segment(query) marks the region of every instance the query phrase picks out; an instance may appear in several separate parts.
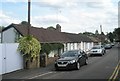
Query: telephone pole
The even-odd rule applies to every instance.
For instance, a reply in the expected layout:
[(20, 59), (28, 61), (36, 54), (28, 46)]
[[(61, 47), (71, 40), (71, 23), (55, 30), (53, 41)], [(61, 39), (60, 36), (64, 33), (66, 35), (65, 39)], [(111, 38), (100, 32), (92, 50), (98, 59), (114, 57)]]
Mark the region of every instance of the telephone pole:
[(28, 0), (28, 36), (30, 33), (30, 8), (31, 0)]

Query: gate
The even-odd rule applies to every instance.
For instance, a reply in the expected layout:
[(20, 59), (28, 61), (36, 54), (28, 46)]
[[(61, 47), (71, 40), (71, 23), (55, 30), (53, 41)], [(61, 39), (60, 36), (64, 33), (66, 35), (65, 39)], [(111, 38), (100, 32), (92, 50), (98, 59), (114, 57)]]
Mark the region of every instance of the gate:
[(45, 67), (47, 64), (47, 55), (45, 54), (40, 54), (40, 65), (41, 67)]
[(0, 52), (0, 56), (2, 56), (0, 59), (1, 61), (2, 59), (2, 66), (0, 66), (0, 69), (2, 69), (2, 73), (1, 71), (0, 74), (4, 74), (7, 73), (21, 69), (23, 69), (23, 58), (21, 54), (17, 51), (18, 45), (18, 43), (8, 43), (10, 44), (6, 43), (8, 44), (0, 44), (0, 50), (3, 52)]

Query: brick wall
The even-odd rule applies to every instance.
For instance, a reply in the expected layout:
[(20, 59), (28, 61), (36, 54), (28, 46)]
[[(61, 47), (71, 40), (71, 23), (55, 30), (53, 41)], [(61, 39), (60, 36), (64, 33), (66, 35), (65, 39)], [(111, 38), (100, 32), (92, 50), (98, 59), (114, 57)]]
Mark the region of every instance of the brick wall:
[(52, 64), (55, 62), (55, 59), (56, 61), (58, 57), (49, 57), (47, 60), (47, 65)]

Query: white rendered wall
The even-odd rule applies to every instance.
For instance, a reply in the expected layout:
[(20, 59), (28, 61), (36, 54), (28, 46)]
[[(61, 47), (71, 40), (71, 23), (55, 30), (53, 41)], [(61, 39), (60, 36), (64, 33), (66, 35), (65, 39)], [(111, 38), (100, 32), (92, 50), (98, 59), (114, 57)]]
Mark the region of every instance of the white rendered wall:
[(11, 28), (3, 32), (3, 43), (14, 43), (15, 41), (15, 29), (13, 28)]

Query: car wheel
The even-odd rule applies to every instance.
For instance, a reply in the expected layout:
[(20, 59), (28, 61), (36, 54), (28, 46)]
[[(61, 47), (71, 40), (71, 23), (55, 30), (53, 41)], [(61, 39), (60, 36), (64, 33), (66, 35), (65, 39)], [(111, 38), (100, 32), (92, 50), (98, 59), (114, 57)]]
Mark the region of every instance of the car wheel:
[(77, 70), (81, 69), (80, 68), (80, 64), (81, 63), (77, 62), (76, 67)]
[(106, 50), (105, 49), (104, 54), (106, 54)]
[(103, 56), (103, 53), (100, 55)]
[(106, 54), (104, 53), (104, 51), (102, 55)]
[(85, 65), (88, 65), (88, 60), (86, 59)]

